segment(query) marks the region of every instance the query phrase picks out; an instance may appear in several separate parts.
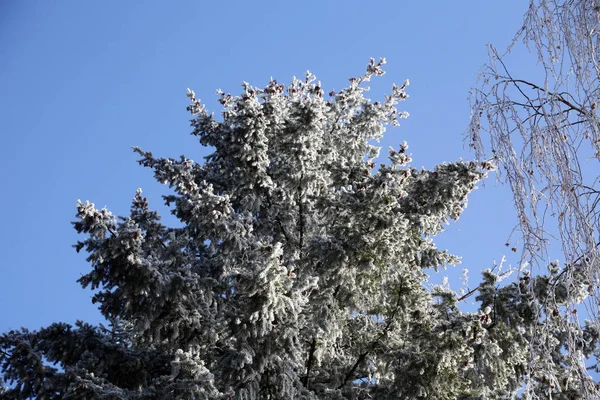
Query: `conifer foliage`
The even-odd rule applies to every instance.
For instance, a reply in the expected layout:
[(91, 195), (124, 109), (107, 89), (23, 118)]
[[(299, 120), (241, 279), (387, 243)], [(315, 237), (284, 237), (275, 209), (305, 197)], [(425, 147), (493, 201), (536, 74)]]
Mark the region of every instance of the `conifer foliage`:
[[(7, 398), (192, 399), (454, 399), (497, 398), (514, 395), (523, 382), (529, 343), (544, 305), (538, 292), (548, 290), (552, 278), (543, 277), (499, 287), (500, 277), (487, 269), (478, 290), (481, 312), (465, 313), (458, 309), (459, 296), (446, 285), (427, 287), (427, 273), (457, 262), (457, 258), (437, 248), (432, 240), (450, 219), (457, 219), (465, 207), (468, 194), (493, 166), (487, 162), (457, 162), (440, 165), (432, 171), (412, 169), (406, 143), (390, 149), (387, 162), (376, 165), (380, 149), (375, 145), (389, 125), (408, 115), (397, 110), (397, 103), (406, 99), (408, 82), (394, 87), (381, 103), (364, 98), (370, 78), (383, 74), (383, 60), (370, 62), (366, 72), (340, 91), (327, 94), (311, 73), (286, 85), (273, 80), (263, 89), (244, 84), (239, 97), (218, 91), (223, 113), (218, 118), (208, 113), (192, 91), (188, 91), (194, 136), (213, 151), (202, 165), (187, 159), (163, 159), (137, 148), (141, 165), (153, 169), (156, 179), (174, 190), (164, 198), (182, 227), (166, 227), (138, 189), (128, 216), (118, 218), (88, 202), (78, 204), (75, 229), (85, 237), (75, 248), (87, 252), (91, 270), (78, 281), (95, 292), (92, 299), (111, 325), (95, 327), (79, 321), (74, 327), (60, 322), (38, 331), (12, 331), (0, 336), (0, 364), (6, 384), (3, 395)], [(560, 332), (556, 332), (554, 360), (561, 369)], [(539, 376), (540, 395), (557, 388)], [(584, 352), (595, 346), (597, 335), (590, 334), (582, 345)]]

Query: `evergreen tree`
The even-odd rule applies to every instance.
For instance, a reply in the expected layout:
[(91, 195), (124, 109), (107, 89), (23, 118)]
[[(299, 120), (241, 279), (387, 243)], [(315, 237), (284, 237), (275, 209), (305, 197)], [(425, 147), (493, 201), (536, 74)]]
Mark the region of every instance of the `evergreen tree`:
[[(456, 257), (438, 249), (432, 240), (450, 219), (457, 219), (465, 207), (468, 194), (493, 166), (488, 162), (457, 162), (438, 165), (433, 171), (412, 169), (406, 143), (389, 150), (389, 162), (375, 165), (380, 149), (373, 143), (382, 137), (386, 126), (408, 115), (397, 110), (397, 103), (407, 98), (406, 84), (395, 86), (383, 102), (372, 102), (363, 96), (371, 77), (383, 74), (383, 61), (370, 61), (366, 73), (340, 92), (327, 95), (309, 72), (303, 80), (294, 79), (287, 87), (273, 80), (263, 89), (244, 84), (240, 97), (219, 92), (223, 113), (219, 119), (208, 113), (192, 91), (188, 93), (193, 130), (201, 144), (214, 150), (202, 166), (188, 159), (162, 159), (136, 148), (142, 165), (153, 169), (156, 179), (174, 190), (165, 200), (183, 226), (166, 228), (138, 189), (129, 216), (118, 218), (88, 202), (78, 204), (75, 229), (86, 237), (75, 248), (86, 251), (92, 269), (78, 281), (95, 291), (92, 299), (111, 325), (95, 327), (79, 321), (74, 327), (60, 322), (35, 332), (24, 329), (0, 335), (0, 364), (6, 383), (3, 398), (196, 399), (478, 399), (514, 397), (526, 378), (530, 339), (537, 329), (539, 316), (546, 311), (542, 295), (568, 289), (551, 274), (500, 286), (501, 276), (487, 269), (477, 290), (460, 297), (445, 284), (427, 288), (427, 272), (458, 262)], [(563, 390), (552, 398), (575, 398), (582, 383), (563, 360), (563, 331), (545, 335), (556, 351), (548, 358), (563, 381), (557, 382), (534, 376), (541, 397)], [(476, 291), (481, 307), (478, 313), (460, 312), (458, 302)], [(586, 355), (596, 347), (597, 332), (590, 330), (579, 348)]]

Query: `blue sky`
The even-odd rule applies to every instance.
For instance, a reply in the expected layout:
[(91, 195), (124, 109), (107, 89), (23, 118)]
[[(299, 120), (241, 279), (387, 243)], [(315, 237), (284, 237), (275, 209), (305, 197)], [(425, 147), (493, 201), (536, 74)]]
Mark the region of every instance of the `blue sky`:
[[(409, 99), (400, 106), (412, 115), (397, 128), (389, 130), (381, 145), (386, 148), (406, 140), (413, 155), (413, 166), (430, 168), (441, 162), (472, 158), (461, 139), (469, 121), (468, 90), (475, 85), (479, 68), (487, 61), (487, 42), (504, 48), (521, 25), (527, 2), (515, 0), (500, 2), (473, 0), (426, 2), (387, 0), (369, 3), (362, 1), (248, 1), (206, 2), (198, 0), (126, 2), (109, 0), (101, 2), (32, 0), (0, 3), (0, 123), (3, 188), (0, 198), (0, 332), (24, 326), (34, 330), (58, 320), (71, 323), (79, 318), (94, 323), (102, 320), (88, 290), (83, 290), (75, 281), (91, 267), (71, 246), (79, 239), (72, 227), (77, 199), (88, 200), (124, 216), (138, 187), (142, 187), (152, 206), (168, 216), (160, 197), (167, 189), (153, 180), (151, 171), (138, 166), (130, 146), (139, 146), (160, 156), (177, 157), (182, 154), (199, 162), (207, 153), (190, 134), (186, 87), (192, 88), (209, 109), (219, 112), (215, 89), (238, 93), (242, 80), (261, 87), (272, 77), (285, 82), (309, 69), (322, 81), (325, 92), (345, 86), (349, 77), (363, 73), (369, 57), (387, 57), (386, 76), (373, 82), (372, 99), (379, 99), (393, 83), (410, 79)], [(497, 186), (493, 175), (484, 187), (474, 192), (464, 215), (436, 240), (439, 245), (463, 257), (463, 265), (448, 273), (455, 277), (463, 267), (471, 269), (471, 284), (478, 282), (477, 270), (487, 268), (506, 254), (508, 263), (516, 264), (519, 257), (504, 246), (516, 219), (508, 187)]]

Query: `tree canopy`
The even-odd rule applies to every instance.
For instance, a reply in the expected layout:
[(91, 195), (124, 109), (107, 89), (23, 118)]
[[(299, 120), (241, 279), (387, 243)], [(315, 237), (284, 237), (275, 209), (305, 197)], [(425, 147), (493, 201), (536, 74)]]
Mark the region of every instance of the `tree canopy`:
[[(244, 83), (240, 96), (219, 92), (220, 117), (208, 113), (193, 91), (189, 91), (192, 134), (212, 152), (201, 165), (187, 158), (159, 158), (136, 147), (141, 165), (152, 169), (157, 180), (173, 189), (164, 199), (182, 226), (166, 227), (140, 190), (136, 191), (129, 216), (119, 217), (88, 202), (78, 202), (75, 229), (85, 237), (74, 247), (87, 252), (91, 270), (78, 281), (95, 292), (92, 299), (110, 325), (56, 323), (37, 331), (11, 331), (0, 336), (0, 366), (7, 384), (2, 395), (7, 398), (260, 399), (486, 399), (514, 397), (527, 379), (540, 398), (576, 398), (593, 384), (568, 355), (573, 324), (541, 331), (540, 317), (563, 318), (559, 307), (566, 294), (586, 290), (584, 283), (561, 280), (558, 267), (534, 277), (523, 273), (516, 282), (501, 284), (504, 275), (485, 269), (479, 287), (462, 297), (446, 284), (427, 286), (428, 274), (459, 260), (436, 246), (432, 240), (450, 220), (457, 220), (467, 205), (467, 196), (494, 166), (489, 161), (444, 163), (431, 170), (411, 168), (407, 143), (389, 149), (387, 162), (379, 162), (377, 143), (387, 126), (409, 115), (396, 108), (407, 96), (408, 81), (392, 90), (381, 102), (364, 98), (370, 78), (384, 74), (382, 60), (371, 60), (364, 75), (351, 79), (347, 88), (327, 94), (311, 73), (286, 85), (273, 80), (263, 89)], [(576, 351), (589, 356), (597, 346), (598, 332), (591, 326), (582, 329)], [(528, 375), (532, 345), (551, 350), (534, 361), (543, 367)], [(459, 302), (474, 293), (480, 309), (474, 313), (460, 311)], [(545, 300), (552, 294), (552, 309)]]

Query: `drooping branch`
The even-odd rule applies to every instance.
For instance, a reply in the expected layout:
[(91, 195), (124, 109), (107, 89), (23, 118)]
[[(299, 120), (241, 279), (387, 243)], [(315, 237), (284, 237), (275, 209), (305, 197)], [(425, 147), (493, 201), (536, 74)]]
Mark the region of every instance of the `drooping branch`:
[[(500, 54), (490, 45), (490, 62), (481, 73), (482, 85), (472, 91), (472, 118), (468, 135), (468, 142), (480, 158), (487, 158), (486, 152), (491, 150), (512, 191), (518, 219), (516, 223), (521, 235), (517, 240), (523, 243), (521, 262), (530, 266), (531, 288), (540, 303), (547, 304), (555, 292), (560, 291), (559, 302), (573, 311), (583, 301), (595, 327), (600, 326), (598, 309), (600, 297), (597, 290), (582, 290), (585, 281), (593, 289), (600, 278), (597, 265), (600, 261), (598, 234), (600, 230), (598, 191), (598, 164), (600, 160), (600, 119), (598, 115), (600, 71), (600, 8), (596, 0), (530, 0), (524, 23), (505, 53)], [(544, 374), (557, 383), (548, 337), (559, 331), (565, 332), (571, 342), (575, 344), (585, 327), (569, 315), (543, 318), (543, 327), (536, 330), (530, 349), (532, 359), (543, 359), (544, 363), (530, 363), (528, 374)], [(539, 68), (533, 79), (508, 72), (511, 54), (522, 43), (533, 52), (532, 57)], [(565, 358), (573, 366), (581, 362), (574, 346), (568, 346)], [(580, 387), (586, 398), (595, 398), (597, 390), (583, 382)], [(534, 390), (533, 380), (528, 380), (525, 393), (531, 396)], [(565, 267), (559, 272), (553, 258), (562, 258)], [(554, 265), (548, 282), (544, 271), (550, 265)], [(540, 267), (541, 281), (533, 279)], [(475, 292), (477, 288), (462, 296), (461, 300)], [(517, 65), (522, 65), (524, 60), (520, 54)]]

